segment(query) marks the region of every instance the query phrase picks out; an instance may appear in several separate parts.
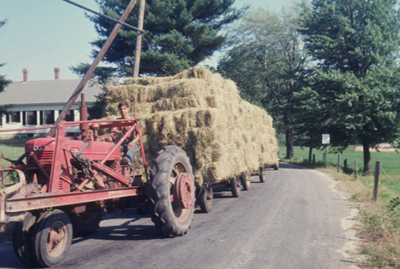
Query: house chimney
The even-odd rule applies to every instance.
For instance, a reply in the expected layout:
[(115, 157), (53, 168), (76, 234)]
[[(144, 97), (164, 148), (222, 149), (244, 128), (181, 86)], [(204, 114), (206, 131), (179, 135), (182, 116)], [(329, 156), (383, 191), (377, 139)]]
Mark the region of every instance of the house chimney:
[(27, 82), (28, 80), (28, 69), (25, 68), (21, 71), (23, 71), (23, 82)]
[(54, 67), (54, 72), (55, 80), (59, 80), (60, 68), (56, 67), (55, 69)]

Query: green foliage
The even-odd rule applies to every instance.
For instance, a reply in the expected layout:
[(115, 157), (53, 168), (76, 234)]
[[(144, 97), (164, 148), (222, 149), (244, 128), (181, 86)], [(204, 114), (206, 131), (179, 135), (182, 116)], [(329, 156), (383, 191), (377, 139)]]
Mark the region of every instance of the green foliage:
[[(220, 49), (225, 42), (225, 37), (218, 33), (224, 26), (239, 18), (244, 9), (238, 10), (232, 7), (234, 0), (167, 0), (163, 1), (157, 0), (148, 0), (146, 4), (144, 23), (145, 34), (142, 45), (141, 66), (141, 73), (158, 76), (175, 74), (197, 64), (212, 55), (214, 51)], [(104, 58), (105, 61), (116, 65), (117, 75), (124, 76), (132, 74), (135, 60), (135, 51), (137, 32), (123, 27), (111, 46)], [(92, 43), (94, 47), (101, 48), (115, 24), (99, 16), (88, 17), (95, 23), (99, 38)], [(119, 18), (129, 1), (125, 0), (97, 0), (101, 10), (105, 14), (115, 18)], [(126, 21), (129, 25), (138, 25), (139, 4), (137, 4)], [(96, 48), (93, 52), (93, 56), (97, 55)]]
[[(3, 92), (6, 86), (10, 83), (11, 83), (11, 81), (6, 79), (7, 78), (3, 75), (0, 75), (0, 92)], [(6, 20), (2, 20), (4, 21), (0, 21), (0, 28), (6, 24)], [(4, 63), (0, 63), (0, 67), (4, 66)]]
[[(317, 119), (322, 122), (323, 128), (331, 133), (331, 139), (334, 145), (345, 147), (351, 143), (357, 138), (362, 140), (364, 146), (368, 149), (382, 141), (392, 142), (399, 134), (400, 106), (399, 100), (400, 96), (398, 68), (396, 64), (398, 48), (400, 44), (400, 22), (395, 0), (372, 1), (356, 0), (350, 1), (314, 0), (312, 12), (304, 15), (302, 32), (306, 37), (306, 46), (312, 55), (316, 64), (315, 74), (308, 88), (297, 96), (303, 103), (304, 113), (308, 115), (318, 115)], [(369, 150), (364, 150), (364, 171), (369, 171), (370, 161)]]
[[(24, 152), (24, 146), (27, 140), (27, 138), (16, 138), (14, 139), (0, 139), (0, 153), (2, 153), (7, 157), (13, 160), (17, 160)], [(4, 170), (6, 168), (10, 165), (10, 162), (3, 160), (5, 159), (0, 159), (1, 164)]]
[[(7, 85), (11, 83), (12, 82), (5, 77), (7, 76), (1, 75), (0, 76), (0, 92), (3, 92)], [(1, 117), (1, 113), (5, 112), (7, 108), (8, 107), (2, 106), (0, 106), (0, 115)], [(6, 21), (7, 20), (2, 20), (4, 21), (0, 21), (0, 28), (5, 25)], [(0, 69), (3, 65), (4, 67), (4, 63), (0, 63)]]
[(265, 108), (274, 118), (274, 125), (278, 133), (285, 132), (288, 148), (287, 158), (294, 156), (289, 146), (293, 144), (293, 129), (297, 120), (293, 113), (295, 104), (294, 93), (300, 91), (306, 75), (305, 70), (307, 63), (307, 54), (302, 45), (302, 40), (297, 30), (299, 10), (293, 7), (280, 13), (276, 13), (263, 9), (253, 10), (243, 18), (242, 22), (232, 31), (232, 46), (225, 57), (220, 60), (218, 71), (236, 82), (243, 97), (248, 100)]

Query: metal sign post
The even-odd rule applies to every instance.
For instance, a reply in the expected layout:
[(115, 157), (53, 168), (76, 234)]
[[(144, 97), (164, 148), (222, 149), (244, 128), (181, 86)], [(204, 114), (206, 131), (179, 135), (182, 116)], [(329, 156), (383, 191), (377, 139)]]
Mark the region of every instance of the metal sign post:
[(322, 134), (322, 143), (325, 147), (325, 151), (323, 157), (324, 168), (328, 167), (327, 166), (327, 145), (331, 144), (330, 143), (330, 134)]

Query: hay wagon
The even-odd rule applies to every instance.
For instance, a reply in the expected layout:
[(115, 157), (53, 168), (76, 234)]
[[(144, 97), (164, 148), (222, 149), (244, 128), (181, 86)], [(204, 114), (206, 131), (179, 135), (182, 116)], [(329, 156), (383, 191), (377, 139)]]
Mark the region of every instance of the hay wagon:
[[(238, 197), (242, 186), (245, 191), (249, 189), (251, 175), (259, 175), (261, 183), (265, 181), (265, 168), (271, 166), (278, 170), (277, 152), (278, 147), (274, 129), (272, 125), (272, 119), (264, 110), (241, 99), (235, 83), (209, 71), (203, 68), (193, 68), (172, 77), (160, 78), (142, 78), (126, 80), (123, 85), (110, 87), (106, 99), (108, 105), (106, 109), (108, 118), (118, 115), (117, 104), (122, 100), (129, 101), (134, 116), (141, 119), (144, 144), (148, 155), (148, 159), (152, 159), (152, 153), (156, 153), (161, 146), (172, 144), (183, 148), (188, 155), (193, 167), (197, 191), (197, 201), (203, 212), (210, 212), (212, 203), (213, 189), (231, 189), (233, 196)], [(140, 166), (135, 168), (141, 170)]]

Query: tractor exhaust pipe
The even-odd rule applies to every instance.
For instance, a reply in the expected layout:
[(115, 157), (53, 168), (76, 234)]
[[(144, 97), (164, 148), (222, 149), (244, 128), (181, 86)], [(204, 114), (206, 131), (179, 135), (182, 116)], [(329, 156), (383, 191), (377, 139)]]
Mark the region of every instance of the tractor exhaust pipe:
[[(83, 92), (81, 95), (80, 118), (80, 121), (87, 121), (88, 119), (88, 112), (87, 107), (85, 103), (85, 96)], [(86, 137), (88, 134), (89, 127), (87, 123), (81, 123), (80, 125), (80, 129), (82, 138)]]

